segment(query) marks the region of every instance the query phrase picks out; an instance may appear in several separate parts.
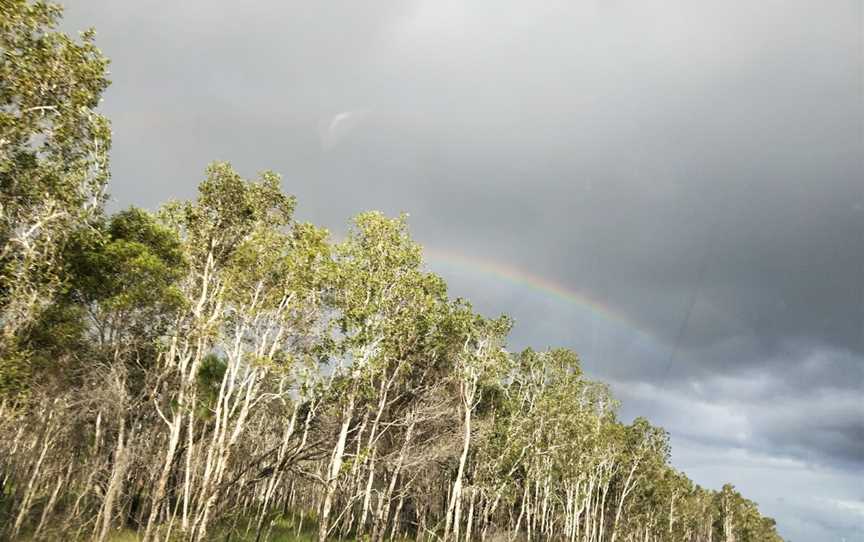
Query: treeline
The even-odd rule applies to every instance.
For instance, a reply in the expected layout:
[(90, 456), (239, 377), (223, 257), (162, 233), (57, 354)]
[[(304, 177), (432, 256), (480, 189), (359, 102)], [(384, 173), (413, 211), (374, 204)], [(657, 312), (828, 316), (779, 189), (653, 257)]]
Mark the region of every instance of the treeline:
[(78, 42), (56, 30), (61, 9), (38, 1), (0, 0), (0, 206), (0, 538), (44, 540), (109, 539), (119, 530), (134, 531), (140, 540), (268, 539), (274, 525), (289, 518), (299, 533), (313, 527), (319, 540), (351, 538), (371, 540), (504, 540), (755, 542), (780, 540), (773, 522), (727, 484), (720, 492), (700, 488), (669, 465), (668, 434), (643, 419), (622, 423), (607, 387), (584, 377), (576, 354), (563, 349), (514, 353), (505, 349), (510, 320), (482, 318), (465, 300), (449, 298), (443, 280), (424, 269), (421, 248), (409, 238), (405, 221), (372, 212), (356, 217), (345, 240), (335, 243), (324, 229), (293, 220), (295, 200), (283, 193), (275, 173), (245, 181), (224, 162), (209, 166), (195, 201), (168, 203), (156, 214), (133, 208), (110, 216), (103, 210), (111, 130), (95, 109), (107, 82), (107, 63), (86, 32)]

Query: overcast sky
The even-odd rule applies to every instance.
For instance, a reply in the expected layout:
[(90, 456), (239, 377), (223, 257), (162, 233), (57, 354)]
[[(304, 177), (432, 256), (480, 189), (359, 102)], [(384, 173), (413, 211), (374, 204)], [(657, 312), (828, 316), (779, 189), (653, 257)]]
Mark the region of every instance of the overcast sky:
[[(446, 277), (454, 295), (467, 296), (486, 314), (509, 313), (516, 319), (512, 348), (566, 346), (579, 352), (590, 375), (612, 382), (626, 420), (643, 414), (672, 433), (673, 463), (700, 484), (717, 488), (728, 480), (778, 520), (781, 534), (793, 541), (864, 540), (864, 172), (864, 104), (861, 1), (569, 1), (507, 2), (502, 0), (278, 1), (150, 1), (67, 0), (67, 30), (96, 26), (99, 45), (112, 60), (112, 84), (103, 104), (114, 128), (112, 209), (133, 204), (153, 208), (167, 199), (192, 197), (207, 162), (228, 159), (247, 177), (267, 168), (283, 174), (285, 189), (299, 198), (299, 217), (342, 232), (351, 215), (366, 209), (409, 213), (414, 237), (432, 249), (428, 267)], [(593, 305), (530, 286), (542, 282), (591, 297)], [(530, 281), (512, 281), (494, 270), (507, 268)]]

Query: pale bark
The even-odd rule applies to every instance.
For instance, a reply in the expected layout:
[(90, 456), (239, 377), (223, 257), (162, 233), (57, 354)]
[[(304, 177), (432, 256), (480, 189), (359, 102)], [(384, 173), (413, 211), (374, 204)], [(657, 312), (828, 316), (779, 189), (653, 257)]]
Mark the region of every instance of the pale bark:
[(327, 540), (330, 528), (329, 518), (333, 503), (333, 499), (337, 488), (338, 480), (342, 465), (345, 447), (355, 405), (355, 392), (352, 390), (348, 397), (343, 419), (334, 449), (331, 455), (326, 481), (325, 493), (319, 518), (318, 538), (320, 542)]

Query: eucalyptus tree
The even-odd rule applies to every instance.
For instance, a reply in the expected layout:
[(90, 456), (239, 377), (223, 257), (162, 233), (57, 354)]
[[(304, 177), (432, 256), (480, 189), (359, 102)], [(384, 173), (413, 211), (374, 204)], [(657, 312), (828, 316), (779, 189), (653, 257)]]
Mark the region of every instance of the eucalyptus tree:
[(646, 483), (650, 483), (653, 475), (668, 462), (669, 454), (668, 434), (661, 428), (653, 426), (644, 418), (637, 418), (632, 424), (624, 428), (623, 441), (624, 447), (619, 450), (621, 467), (618, 486), (616, 494), (616, 504), (610, 540), (614, 542), (618, 533), (618, 527), (622, 520), (622, 514), (628, 498), (637, 487)]
[(509, 354), (505, 349), (506, 337), (511, 327), (511, 320), (505, 316), (495, 319), (487, 319), (475, 314), (469, 305), (457, 301), (454, 311), (456, 332), (461, 348), (456, 352), (453, 367), (454, 377), (458, 385), (462, 423), (462, 447), (455, 475), (448, 496), (443, 538), (450, 541), (451, 531), (453, 540), (459, 540), (462, 517), (463, 485), (467, 461), (473, 435), (472, 424), (473, 416), (482, 398), (483, 389), (499, 381), (507, 372), (509, 361)]
[[(357, 498), (362, 502), (358, 528), (363, 529), (371, 518), (373, 485), (375, 481), (379, 444), (386, 429), (382, 424), (385, 413), (392, 404), (402, 399), (400, 390), (405, 391), (404, 380), (424, 371), (424, 364), (435, 363), (435, 319), (446, 299), (446, 290), (440, 278), (423, 270), (421, 248), (408, 236), (405, 218), (389, 219), (372, 211), (356, 217), (346, 240), (336, 248), (336, 264), (334, 306), (338, 330), (332, 380), (340, 386), (339, 406), (341, 419), (326, 472), (324, 497), (319, 518), (319, 538), (325, 540), (333, 528), (330, 516), (342, 470), (349, 432), (359, 413), (359, 425), (354, 427), (356, 448), (351, 471), (359, 484)], [(350, 509), (355, 496), (347, 496), (346, 508)]]
[[(181, 304), (175, 284), (183, 272), (178, 239), (142, 210), (129, 209), (89, 231), (78, 232), (70, 242), (65, 257), (71, 286), (45, 310), (31, 333), (30, 343), (35, 346), (30, 362), (41, 378), (29, 386), (28, 408), (4, 423), (17, 423), (34, 435), (40, 435), (39, 424), (45, 422), (45, 450), (34, 467), (23, 468), (32, 458), (25, 443), (18, 442), (5, 452), (12, 474), (29, 471), (32, 489), (21, 495), (13, 530), (17, 531), (25, 521), (32, 499), (47, 498), (36, 533), (41, 532), (55, 505), (64, 500), (56, 488), (63, 486), (67, 495), (80, 491), (71, 515), (95, 513), (101, 519), (97, 533), (103, 539), (114, 514), (114, 507), (143, 424), (148, 421), (145, 406), (147, 365), (154, 359), (160, 336)], [(101, 495), (91, 490), (94, 485), (101, 488)], [(69, 457), (82, 458), (72, 464)], [(39, 487), (50, 495), (39, 495)], [(23, 487), (13, 483), (9, 487)]]
[[(111, 453), (101, 463), (102, 472), (95, 475), (103, 478), (105, 487), (97, 513), (97, 538), (104, 541), (115, 519), (115, 507), (123, 491), (131, 461), (142, 438), (141, 429), (149, 423), (146, 401), (150, 391), (147, 381), (148, 372), (157, 357), (160, 338), (184, 304), (177, 285), (185, 270), (179, 238), (144, 211), (132, 209), (113, 215), (103, 234), (93, 236), (79, 235), (68, 258), (74, 278), (74, 288), (70, 291), (71, 302), (84, 309), (91, 348), (81, 374), (88, 380), (83, 387), (103, 391), (80, 401), (78, 416), (86, 416), (95, 428), (93, 460)], [(63, 375), (67, 379), (76, 373), (67, 368)]]
[[(320, 318), (324, 295), (324, 279), (330, 259), (326, 233), (311, 226), (292, 224), (294, 199), (282, 193), (277, 175), (265, 172), (257, 182), (244, 181), (228, 164), (218, 163), (210, 166), (195, 203), (169, 205), (163, 212), (163, 220), (179, 233), (190, 269), (181, 286), (188, 309), (176, 319), (159, 362), (158, 393), (153, 404), (166, 426), (163, 466), (152, 496), (144, 539), (150, 539), (161, 511), (169, 519), (168, 531), (178, 511), (165, 508), (169, 501), (165, 500), (182, 433), (185, 426), (184, 461), (179, 528), (192, 539), (205, 538), (213, 507), (221, 494), (232, 454), (255, 412), (267, 401), (286, 398), (290, 390), (271, 381), (283, 383), (294, 361), (314, 350), (315, 338), (324, 335)], [(205, 357), (216, 354), (222, 361), (211, 416), (204, 422), (196, 416), (199, 372)]]
[(759, 513), (756, 504), (742, 496), (732, 484), (726, 484), (714, 496), (715, 509), (717, 513), (715, 525), (715, 539), (725, 542), (752, 542), (761, 541), (772, 542), (781, 540), (776, 531), (774, 519), (762, 517)]
[(0, 11), (0, 322), (3, 326), (0, 341), (0, 392), (20, 391), (20, 382), (29, 372), (28, 331), (67, 281), (63, 268), (62, 254), (71, 234), (91, 224), (101, 213), (108, 172), (108, 151), (111, 142), (108, 121), (95, 111), (102, 93), (107, 86), (107, 60), (95, 46), (93, 31), (83, 32), (80, 42), (57, 30), (62, 9), (52, 3), (5, 0)]
[[(578, 442), (586, 421), (585, 410), (575, 406), (586, 385), (576, 355), (568, 350), (559, 349), (542, 352), (527, 350), (519, 355), (507, 389), (512, 406), (508, 422), (508, 437), (504, 444), (509, 447), (510, 463), (506, 472), (499, 475), (490, 510), (493, 514), (498, 506), (500, 496), (514, 474), (518, 474), (521, 490), (519, 494), (519, 514), (513, 529), (517, 531), (525, 524), (527, 537), (531, 537), (538, 529), (544, 533), (550, 530), (555, 519), (553, 509), (557, 501), (557, 493), (566, 481), (567, 471), (575, 466), (569, 461), (581, 456), (581, 451), (568, 458), (566, 448)], [(563, 439), (564, 435), (571, 436), (572, 440)]]

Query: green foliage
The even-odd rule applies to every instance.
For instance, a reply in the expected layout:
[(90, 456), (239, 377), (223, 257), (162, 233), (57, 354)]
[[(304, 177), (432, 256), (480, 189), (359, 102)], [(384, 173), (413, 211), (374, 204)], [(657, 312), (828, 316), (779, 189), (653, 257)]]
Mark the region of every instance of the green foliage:
[(270, 171), (262, 173), (257, 182), (246, 182), (227, 162), (213, 163), (207, 169), (205, 180), (199, 186), (199, 196), (197, 202), (175, 203), (167, 205), (162, 212), (162, 219), (186, 241), (187, 255), (193, 268), (204, 268), (208, 262), (202, 260), (212, 256), (215, 264), (220, 264), (228, 260), (239, 246), (256, 232), (260, 235), (270, 230), (277, 231), (290, 223), (296, 200), (281, 191), (279, 177)]
[[(93, 111), (108, 85), (107, 72), (108, 61), (94, 45), (95, 34), (92, 30), (82, 33), (80, 43), (56, 30), (62, 10), (58, 5), (40, 1), (32, 3), (22, 0), (5, 0), (0, 15), (0, 49), (3, 53), (0, 62), (0, 186), (3, 192), (4, 211), (13, 216), (26, 207), (42, 204), (46, 194), (58, 200), (63, 208), (72, 209), (82, 206), (93, 193), (90, 188), (101, 189), (105, 174), (88, 181), (89, 169), (105, 160), (110, 135), (107, 120)], [(94, 183), (92, 187), (82, 186), (84, 180)]]
[(159, 313), (175, 311), (182, 301), (176, 285), (185, 273), (185, 264), (179, 239), (170, 231), (143, 210), (131, 208), (113, 216), (101, 230), (94, 233), (89, 232), (77, 238), (67, 259), (70, 263), (70, 274), (75, 277), (74, 295), (81, 301), (88, 304), (98, 303), (104, 311), (113, 312), (141, 311), (150, 308)]
[(107, 120), (94, 111), (107, 84), (107, 61), (93, 43), (94, 32), (84, 32), (79, 43), (56, 29), (62, 11), (58, 6), (44, 2), (31, 3), (24, 0), (5, 0), (0, 11), (0, 320), (4, 328), (0, 340), (0, 394), (14, 395), (25, 391), (24, 384), (32, 371), (27, 335), (68, 279), (62, 258), (69, 236), (85, 228), (101, 213), (104, 186), (108, 177), (108, 150), (110, 146), (110, 130)]
[(225, 375), (227, 365), (225, 360), (214, 354), (210, 354), (205, 356), (200, 365), (196, 376), (197, 392), (197, 397), (196, 414), (203, 419), (210, 419), (212, 416), (212, 410), (216, 401), (221, 383)]
[[(376, 211), (357, 216), (346, 240), (334, 249), (335, 265), (332, 270), (331, 300), (337, 312), (334, 321), (339, 333), (335, 345), (337, 354), (348, 358), (355, 373), (366, 373), (367, 378), (392, 370), (411, 373), (419, 368), (413, 363), (417, 355), (423, 353), (426, 362), (437, 357), (434, 350), (440, 346), (442, 321), (446, 319), (446, 287), (440, 278), (422, 269), (421, 248), (408, 236), (406, 218), (390, 219)], [(370, 386), (365, 392), (373, 393), (376, 386)]]

